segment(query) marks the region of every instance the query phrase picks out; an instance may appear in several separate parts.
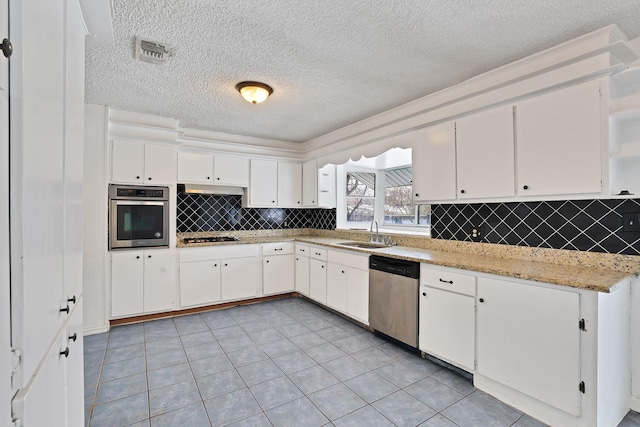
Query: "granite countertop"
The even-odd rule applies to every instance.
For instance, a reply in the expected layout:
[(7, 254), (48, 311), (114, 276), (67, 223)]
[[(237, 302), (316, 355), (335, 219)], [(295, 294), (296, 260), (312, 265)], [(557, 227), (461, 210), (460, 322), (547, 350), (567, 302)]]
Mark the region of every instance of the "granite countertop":
[(343, 238), (336, 238), (318, 237), (303, 235), (290, 235), (286, 236), (253, 236), (242, 237), (239, 241), (219, 243), (205, 243), (185, 244), (178, 238), (177, 248), (212, 246), (221, 246), (243, 244), (253, 244), (289, 241), (296, 241), (324, 246), (330, 248), (385, 256), (429, 264), (503, 276), (600, 292), (611, 292), (626, 280), (638, 276), (628, 272), (595, 268), (576, 265), (558, 264), (510, 258), (502, 256), (496, 256), (418, 248), (403, 246), (391, 246), (370, 249), (366, 248), (348, 247), (337, 244), (348, 240)]

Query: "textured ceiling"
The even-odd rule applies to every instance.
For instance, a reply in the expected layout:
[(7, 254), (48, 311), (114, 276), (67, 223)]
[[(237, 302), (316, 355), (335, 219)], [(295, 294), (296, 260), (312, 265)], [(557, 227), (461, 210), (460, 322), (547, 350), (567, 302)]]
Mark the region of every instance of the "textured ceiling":
[[(86, 81), (86, 101), (119, 109), (179, 119), (181, 126), (249, 136), (302, 142), (463, 81), (471, 77), (615, 22), (631, 39), (640, 36), (640, 0), (634, 0), (336, 0), (307, 1), (295, 0), (113, 0), (115, 45), (87, 50)], [(173, 49), (173, 56), (161, 66), (133, 60), (133, 41), (135, 36), (166, 43)], [(235, 84), (244, 80), (258, 80), (271, 85), (275, 92), (265, 103), (254, 106), (244, 101), (235, 90)]]

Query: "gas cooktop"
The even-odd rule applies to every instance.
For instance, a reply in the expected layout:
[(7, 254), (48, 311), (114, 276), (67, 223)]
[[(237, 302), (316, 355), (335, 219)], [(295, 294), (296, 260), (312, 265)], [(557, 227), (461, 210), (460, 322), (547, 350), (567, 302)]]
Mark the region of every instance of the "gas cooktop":
[(184, 238), (183, 243), (187, 244), (196, 243), (200, 243), (223, 242), (230, 242), (240, 240), (236, 237), (232, 236), (218, 236), (216, 237), (204, 237), (188, 238)]

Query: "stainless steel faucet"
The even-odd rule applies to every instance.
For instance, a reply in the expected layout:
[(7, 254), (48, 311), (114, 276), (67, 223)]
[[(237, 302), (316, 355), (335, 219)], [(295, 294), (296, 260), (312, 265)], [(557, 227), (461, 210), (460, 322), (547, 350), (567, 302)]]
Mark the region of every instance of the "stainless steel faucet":
[[(370, 242), (380, 243), (379, 242), (379, 232), (378, 223), (376, 220), (372, 220), (370, 228), (370, 232), (372, 233), (370, 237)], [(375, 222), (376, 233), (375, 231), (375, 239), (374, 241), (373, 234), (373, 226)]]

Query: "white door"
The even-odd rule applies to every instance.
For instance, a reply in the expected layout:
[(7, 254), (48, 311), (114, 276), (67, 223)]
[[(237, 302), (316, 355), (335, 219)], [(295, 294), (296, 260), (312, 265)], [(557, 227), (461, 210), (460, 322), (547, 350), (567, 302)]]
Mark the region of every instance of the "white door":
[(263, 292), (265, 295), (282, 293), (294, 291), (295, 285), (295, 272), (294, 255), (281, 255), (277, 256), (263, 257)]
[(145, 148), (144, 144), (121, 140), (112, 140), (112, 179), (114, 182), (131, 183), (144, 183), (144, 166)]
[[(9, 124), (8, 99), (8, 60), (0, 55), (0, 376), (6, 380), (0, 381), (0, 425), (11, 425), (11, 385), (9, 379), (11, 375), (10, 306), (10, 286), (9, 267), (10, 263), (9, 240), (9, 148), (8, 132)], [(7, 24), (8, 0), (0, 0), (0, 39), (8, 38)]]
[(347, 314), (366, 324), (369, 323), (369, 273), (367, 270), (362, 270), (354, 268), (349, 268), (347, 280)]
[(317, 182), (318, 172), (315, 159), (310, 161), (305, 162), (302, 167), (303, 203), (305, 207), (318, 205), (317, 200), (318, 187)]
[(111, 304), (112, 308), (111, 313), (113, 317), (141, 314), (144, 310), (143, 299), (144, 263), (143, 255), (143, 251), (123, 251), (121, 252), (112, 252), (111, 257)]
[(327, 268), (326, 262), (314, 259), (310, 259), (309, 262), (309, 275), (310, 279), (309, 284), (309, 297), (326, 305)]
[(578, 387), (580, 380), (580, 364), (579, 295), (573, 292), (553, 289), (502, 280), (479, 277), (478, 281), (477, 324), (477, 372), (485, 376), (573, 415), (580, 415), (580, 394)]
[(213, 180), (213, 159), (211, 155), (206, 154), (181, 152), (177, 154), (177, 178), (179, 183), (211, 183)]
[(256, 297), (259, 284), (259, 266), (257, 257), (251, 257), (249, 258), (241, 258), (222, 260), (221, 277), (221, 292), (222, 300), (225, 301)]
[(289, 207), (302, 207), (302, 165), (294, 163), (286, 163), (280, 162), (278, 165), (277, 182), (278, 206)]
[(249, 205), (253, 206), (276, 206), (278, 202), (278, 164), (276, 161), (264, 160), (252, 160), (251, 159), (250, 167)]
[(517, 154), (518, 194), (522, 196), (535, 195), (596, 193), (601, 192), (601, 130), (600, 89), (597, 80), (557, 91), (516, 104)]
[(214, 184), (240, 186), (247, 187), (249, 182), (249, 160), (244, 158), (222, 157), (214, 156)]
[(194, 306), (210, 304), (220, 301), (221, 297), (220, 274), (220, 260), (205, 260), (207, 261), (186, 262), (180, 264), (180, 306), (183, 308)]
[(295, 270), (295, 281), (296, 291), (304, 295), (309, 296), (309, 288), (310, 272), (309, 268), (310, 264), (310, 261), (308, 257), (296, 255)]
[(148, 184), (172, 184), (176, 182), (176, 167), (175, 158), (176, 154), (174, 148), (168, 145), (152, 144), (145, 144), (145, 177), (144, 182)]
[(509, 105), (469, 116), (456, 121), (457, 197), (461, 199), (513, 196), (515, 191), (513, 107)]
[(175, 258), (173, 250), (159, 250), (155, 251), (149, 250), (144, 252), (144, 257), (143, 304), (144, 312), (150, 312), (169, 311), (173, 310), (176, 291)]
[(450, 122), (416, 131), (412, 148), (412, 166), (414, 201), (433, 201), (452, 200), (456, 198), (456, 162), (455, 127), (454, 122)]
[(347, 268), (346, 266), (330, 262), (327, 265), (326, 288), (326, 304), (331, 307), (339, 311), (346, 312), (347, 304)]

